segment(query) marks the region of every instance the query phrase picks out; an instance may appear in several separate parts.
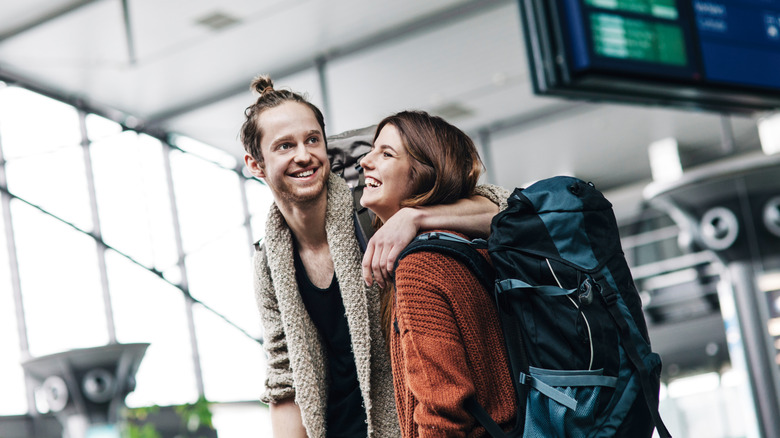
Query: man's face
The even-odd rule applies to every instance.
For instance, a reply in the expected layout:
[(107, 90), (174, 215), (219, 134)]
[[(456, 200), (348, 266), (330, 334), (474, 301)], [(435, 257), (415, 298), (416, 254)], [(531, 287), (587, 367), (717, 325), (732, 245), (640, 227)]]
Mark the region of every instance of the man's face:
[(325, 189), (330, 170), (323, 132), (311, 109), (303, 104), (295, 102), (286, 102), (278, 106), (264, 111), (258, 118), (257, 122), (263, 133), (260, 147), (265, 161), (259, 163), (249, 155), (245, 155), (245, 163), (254, 177), (262, 178), (271, 189), (277, 202), (290, 202), (296, 204), (308, 203), (327, 195)]

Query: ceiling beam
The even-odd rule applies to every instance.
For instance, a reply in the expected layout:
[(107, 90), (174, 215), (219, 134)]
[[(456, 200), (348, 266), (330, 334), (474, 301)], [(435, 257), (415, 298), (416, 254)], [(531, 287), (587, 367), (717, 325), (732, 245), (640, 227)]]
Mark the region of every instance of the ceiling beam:
[(511, 130), (525, 130), (546, 123), (550, 123), (556, 120), (564, 119), (573, 117), (602, 108), (600, 105), (582, 101), (562, 101), (547, 105), (544, 107), (531, 112), (527, 112), (505, 118), (480, 127), (477, 131), (484, 131), (490, 134)]
[(83, 7), (100, 0), (78, 0), (53, 10), (47, 11), (44, 14), (33, 20), (11, 29), (0, 34), (0, 43), (12, 38), (20, 35), (35, 28), (43, 25), (49, 22), (64, 16)]
[[(277, 78), (288, 76), (310, 69), (318, 67), (319, 63), (324, 63), (378, 47), (419, 33), (428, 32), (432, 29), (485, 12), (493, 8), (512, 3), (512, 0), (470, 0), (431, 14), (424, 16), (412, 21), (373, 35), (356, 42), (332, 49), (311, 59), (307, 59), (284, 67), (275, 71), (265, 72), (272, 77)], [(238, 84), (232, 85), (211, 95), (178, 107), (155, 114), (145, 120), (148, 125), (157, 125), (190, 112), (235, 96), (242, 93), (246, 93), (248, 89), (248, 80)]]
[(135, 130), (142, 132), (159, 139), (165, 138), (166, 133), (159, 130), (154, 127), (146, 127), (142, 120), (136, 118), (128, 113), (90, 101), (81, 96), (64, 93), (51, 87), (34, 82), (26, 77), (7, 70), (0, 63), (0, 81), (10, 85), (17, 86), (70, 105), (80, 110), (95, 114), (115, 122), (126, 128)]
[(126, 40), (128, 52), (128, 59), (131, 66), (136, 64), (137, 60), (135, 49), (133, 32), (132, 31), (130, 12), (129, 5), (129, 0), (122, 0), (123, 22), (124, 24)]

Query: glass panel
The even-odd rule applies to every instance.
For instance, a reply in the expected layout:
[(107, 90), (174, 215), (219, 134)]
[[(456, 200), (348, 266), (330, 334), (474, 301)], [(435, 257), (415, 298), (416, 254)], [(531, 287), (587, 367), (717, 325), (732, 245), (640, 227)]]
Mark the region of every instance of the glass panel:
[(92, 143), (91, 147), (98, 207), (103, 238), (107, 244), (130, 256), (147, 267), (153, 267), (162, 272), (172, 268), (177, 269), (178, 254), (176, 249), (166, 177), (162, 159), (163, 149), (159, 141), (146, 135), (139, 135), (132, 131), (126, 131)]
[(247, 195), (253, 236), (253, 242), (255, 242), (265, 235), (265, 226), (268, 213), (270, 207), (273, 202), (273, 196), (270, 190), (266, 185), (255, 179), (250, 179), (245, 182), (246, 191)]
[(20, 365), (20, 347), (14, 301), (3, 214), (3, 204), (0, 202), (0, 334), (0, 389), (0, 415), (19, 415), (27, 412), (26, 392), (23, 371)]
[(104, 117), (93, 114), (88, 114), (86, 117), (86, 124), (88, 137), (91, 142), (106, 140), (116, 136), (122, 133), (123, 129), (121, 125)]
[(238, 176), (235, 172), (221, 168), (200, 158), (177, 151), (171, 151), (171, 163), (184, 251), (188, 255), (201, 250), (208, 243), (223, 236), (226, 230), (230, 230), (244, 223), (243, 211), (239, 188)]
[(12, 193), (57, 215), (85, 230), (92, 230), (92, 221), (84, 167), (84, 159), (77, 111), (72, 107), (22, 89), (12, 87), (0, 90), (0, 127), (6, 164), (8, 188)]
[(187, 256), (186, 263), (190, 292), (193, 296), (240, 327), (258, 339), (261, 335), (259, 313), (255, 304), (252, 281), (251, 247), (248, 243), (245, 228), (238, 225), (221, 237), (208, 243), (197, 252)]
[(199, 346), (206, 399), (217, 402), (258, 400), (263, 390), (263, 383), (265, 379), (265, 360), (261, 345), (243, 334), (212, 313), (199, 305), (194, 305), (197, 338)]
[(137, 374), (137, 388), (126, 399), (127, 405), (131, 407), (180, 404), (193, 402), (198, 399), (183, 296), (180, 290), (166, 283), (157, 276), (122, 257), (113, 251), (106, 251), (106, 261), (118, 342), (125, 343), (150, 342)]
[(30, 351), (33, 356), (41, 356), (69, 349), (104, 345), (108, 340), (102, 293), (99, 276), (95, 241), (90, 237), (16, 200), (10, 204), (15, 232), (21, 286), (25, 309)]
[(172, 135), (173, 143), (177, 147), (189, 154), (193, 154), (204, 159), (215, 163), (224, 168), (235, 169), (238, 164), (236, 158), (232, 155), (222, 150), (185, 136)]
[(3, 122), (0, 127), (5, 159), (10, 160), (20, 157), (33, 156), (40, 156), (57, 150), (63, 147), (71, 147), (80, 145), (82, 139), (79, 124), (77, 110), (71, 106), (24, 89), (16, 87), (0, 88), (0, 118)]
[(722, 374), (710, 373), (693, 375), (672, 380), (666, 388), (662, 387), (659, 411), (667, 427), (673, 436), (690, 437), (749, 437), (758, 436), (754, 421), (750, 401), (743, 398), (742, 378), (733, 379), (734, 370), (726, 369)]
[(15, 195), (69, 222), (86, 231), (92, 231), (92, 220), (85, 174), (83, 150), (79, 145), (60, 149), (44, 155), (10, 159), (6, 164), (9, 191)]

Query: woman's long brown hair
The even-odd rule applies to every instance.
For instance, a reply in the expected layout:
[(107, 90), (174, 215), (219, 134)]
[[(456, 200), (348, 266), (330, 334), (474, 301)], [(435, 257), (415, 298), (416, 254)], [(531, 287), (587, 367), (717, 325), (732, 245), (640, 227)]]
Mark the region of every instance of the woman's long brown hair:
[[(470, 197), (473, 193), (480, 176), (484, 168), (474, 143), (464, 132), (437, 116), (433, 116), (423, 111), (403, 111), (383, 119), (377, 126), (374, 142), (385, 125), (392, 125), (398, 130), (404, 147), (411, 157), (410, 181), (413, 186), (412, 196), (401, 203), (402, 207), (411, 207), (453, 203), (460, 199)], [(390, 342), (392, 306), (395, 293), (394, 285), (388, 284), (382, 292), (381, 299), (381, 309), (382, 325), (389, 349)], [(377, 219), (376, 228), (382, 225)]]

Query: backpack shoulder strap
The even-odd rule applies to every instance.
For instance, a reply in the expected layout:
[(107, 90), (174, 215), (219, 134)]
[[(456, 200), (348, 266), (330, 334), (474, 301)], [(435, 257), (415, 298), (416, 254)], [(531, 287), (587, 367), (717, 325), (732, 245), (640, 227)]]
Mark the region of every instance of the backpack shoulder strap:
[(487, 248), (487, 242), (482, 239), (469, 240), (453, 234), (444, 232), (432, 232), (419, 235), (400, 253), (395, 263), (394, 271), (402, 259), (409, 254), (419, 251), (432, 251), (441, 253), (454, 258), (464, 264), (473, 272), (488, 291), (492, 291), (494, 286), (494, 272), (490, 263), (477, 249)]
[(650, 372), (640, 356), (625, 318), (616, 305), (617, 297), (617, 292), (608, 287), (602, 296), (613, 321), (620, 331), (620, 338), (629, 359), (639, 375), (639, 379), (643, 394), (652, 419), (658, 433), (661, 438), (670, 438), (671, 435), (660, 417), (658, 399), (652, 396), (655, 392), (652, 389)]

